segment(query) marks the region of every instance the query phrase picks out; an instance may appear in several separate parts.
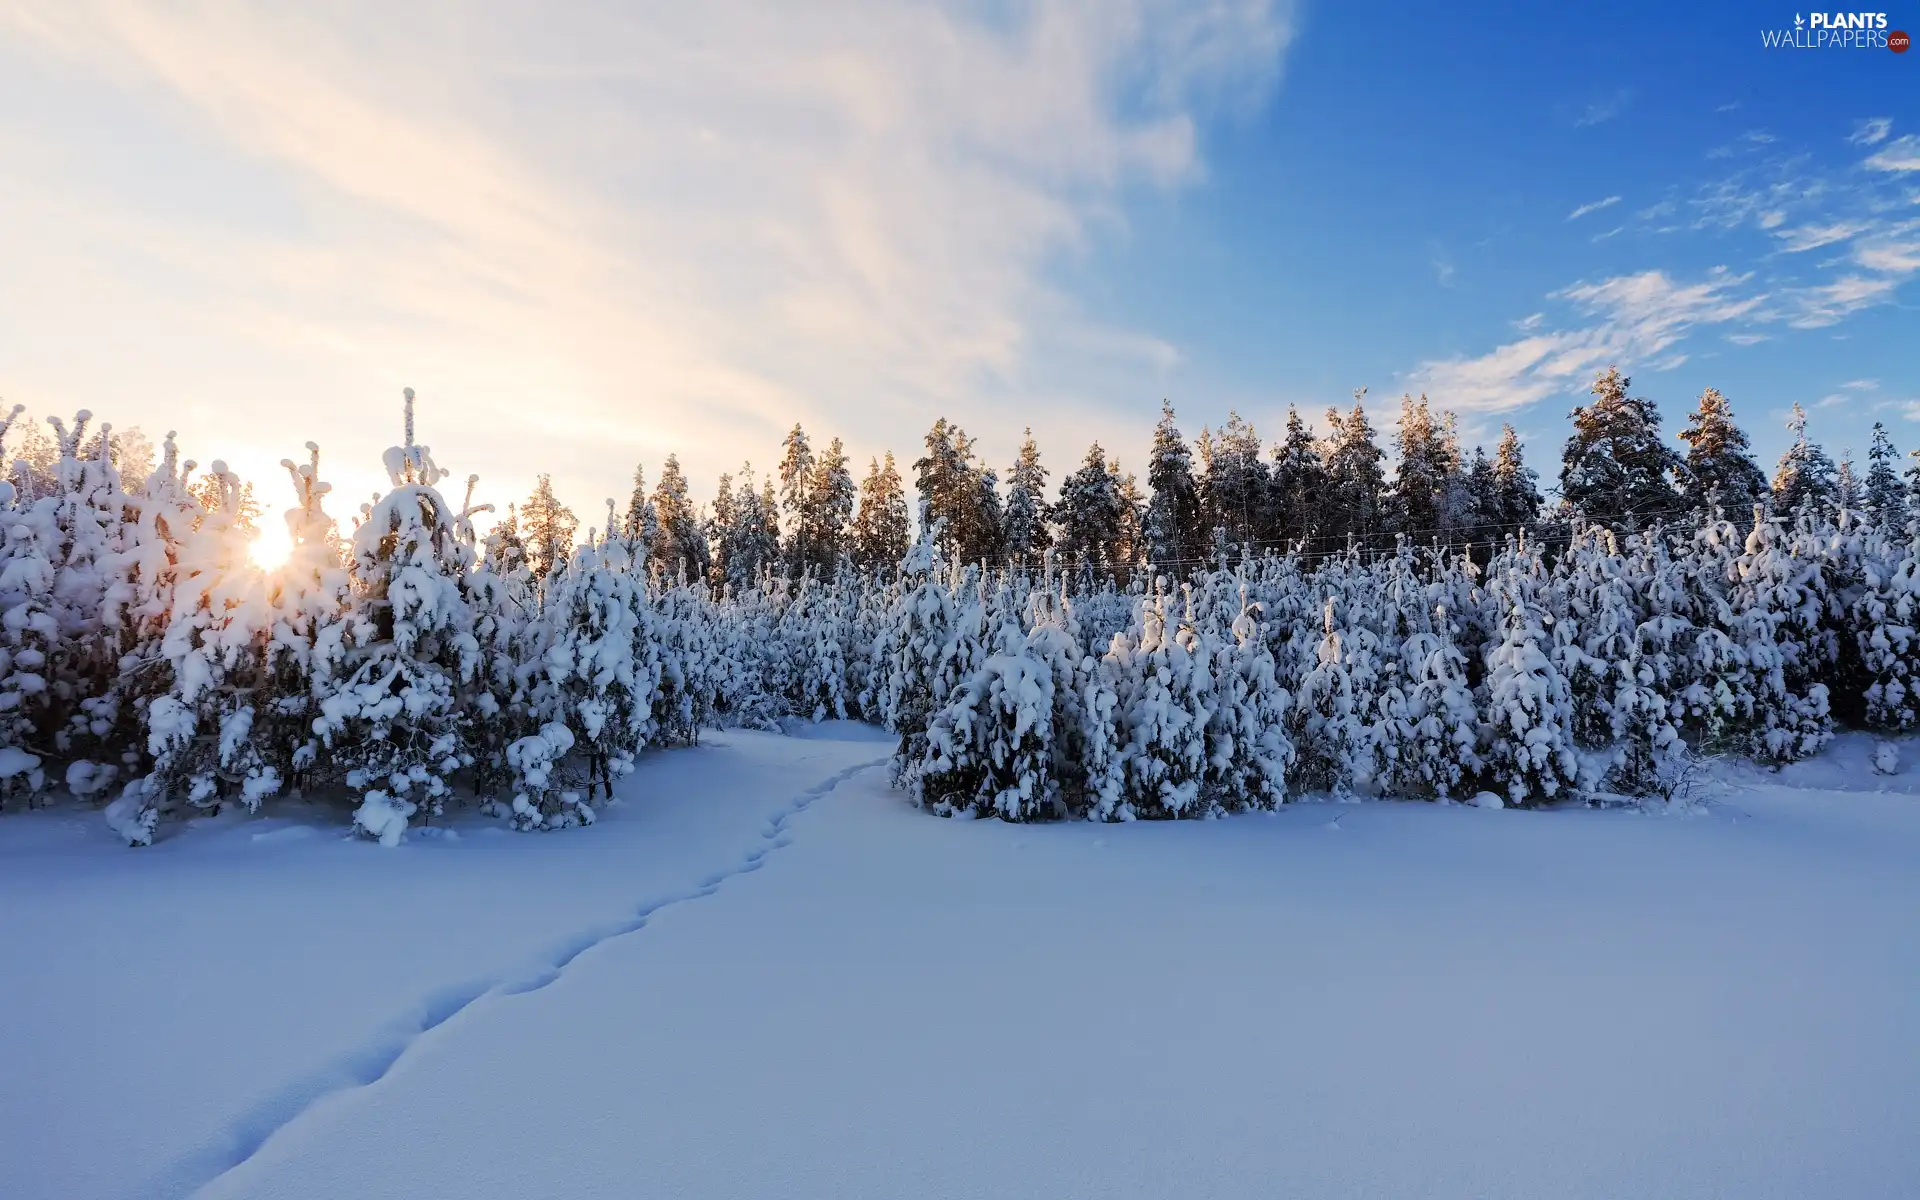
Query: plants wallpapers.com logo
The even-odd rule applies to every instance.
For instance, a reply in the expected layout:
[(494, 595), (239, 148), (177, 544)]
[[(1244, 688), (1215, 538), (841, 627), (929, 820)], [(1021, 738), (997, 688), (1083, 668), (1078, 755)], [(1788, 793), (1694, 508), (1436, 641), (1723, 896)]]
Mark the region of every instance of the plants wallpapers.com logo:
[(1770, 49), (1889, 49), (1896, 53), (1903, 53), (1911, 47), (1910, 37), (1905, 31), (1891, 28), (1885, 12), (1815, 13), (1809, 14), (1795, 13), (1792, 27), (1762, 29), (1762, 45)]

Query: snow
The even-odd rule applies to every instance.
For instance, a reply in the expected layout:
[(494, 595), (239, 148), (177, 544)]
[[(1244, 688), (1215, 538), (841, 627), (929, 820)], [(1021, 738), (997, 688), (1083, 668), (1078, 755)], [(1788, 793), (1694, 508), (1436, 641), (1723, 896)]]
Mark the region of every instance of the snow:
[(1871, 773), (1875, 740), (1856, 734), (1779, 773), (1721, 762), (1684, 812), (1563, 808), (1523, 813), (1410, 803), (1302, 804), (1210, 822), (1018, 825), (932, 820), (889, 787), (882, 734), (837, 722), (798, 738), (734, 731), (640, 759), (595, 828), (528, 840), (467, 816), (457, 837), (411, 837), (390, 851), (346, 835), (341, 817), (276, 800), (254, 819), (198, 818), (132, 855), (95, 818), (44, 810), (0, 823), (0, 906), (34, 918), (1, 923), (0, 1060), (26, 1085), (0, 1090), (0, 1194), (249, 1197), (1481, 1196), (1866, 1197), (1920, 1192), (1920, 1031), (1912, 919), (1920, 898), (1920, 785)]

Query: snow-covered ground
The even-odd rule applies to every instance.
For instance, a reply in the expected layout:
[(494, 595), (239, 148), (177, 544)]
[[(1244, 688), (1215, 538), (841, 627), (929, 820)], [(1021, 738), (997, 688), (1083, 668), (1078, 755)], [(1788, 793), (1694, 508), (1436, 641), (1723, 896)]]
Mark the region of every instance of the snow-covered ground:
[(1862, 737), (1778, 775), (1726, 768), (1696, 815), (1313, 804), (1209, 823), (1020, 826), (928, 818), (887, 789), (881, 734), (837, 724), (796, 739), (730, 731), (699, 748), (649, 755), (596, 828), (549, 835), (494, 834), (476, 819), (392, 850), (344, 839), (338, 816), (284, 808), (267, 820), (203, 821), (132, 853), (91, 816), (43, 814), (0, 820), (0, 1194), (9, 1196), (432, 1197), (999, 1197), (1003, 1196), (1894, 1197), (1920, 1193), (1920, 775), (1875, 776)]

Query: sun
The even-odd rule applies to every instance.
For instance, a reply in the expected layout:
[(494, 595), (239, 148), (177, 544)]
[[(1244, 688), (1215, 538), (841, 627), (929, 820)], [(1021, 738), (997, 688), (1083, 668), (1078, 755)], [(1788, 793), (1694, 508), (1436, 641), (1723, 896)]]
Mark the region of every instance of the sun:
[(254, 563), (264, 570), (271, 571), (283, 565), (289, 557), (292, 548), (290, 535), (283, 529), (266, 528), (262, 530), (249, 545), (249, 553)]

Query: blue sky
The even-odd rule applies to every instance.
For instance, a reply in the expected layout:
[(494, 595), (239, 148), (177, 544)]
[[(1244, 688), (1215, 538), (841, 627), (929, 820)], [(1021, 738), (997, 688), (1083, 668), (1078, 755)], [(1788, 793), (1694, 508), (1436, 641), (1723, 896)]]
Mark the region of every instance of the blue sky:
[(786, 424), (844, 437), (859, 460), (890, 446), (908, 460), (936, 414), (959, 420), (1002, 465), (1031, 423), (1058, 478), (1096, 437), (1138, 469), (1161, 397), (1174, 400), (1190, 433), (1236, 408), (1271, 435), (1291, 401), (1316, 412), (1365, 385), (1383, 432), (1402, 390), (1426, 391), (1480, 432), (1512, 419), (1550, 476), (1569, 409), (1597, 367), (1617, 361), (1678, 425), (1704, 385), (1726, 391), (1770, 465), (1795, 399), (1836, 454), (1883, 418), (1904, 450), (1920, 443), (1920, 56), (1877, 49), (1765, 50), (1761, 27), (1791, 27), (1795, 13), (1745, 5), (1459, 6), (1109, 0), (1105, 3), (568, 5), (481, 0), (395, 15), (385, 6), (0, 4), (0, 395), (40, 412), (85, 407), (156, 434), (175, 426), (190, 454), (227, 457), (282, 500), (272, 464), (317, 439), (342, 498), (378, 487), (378, 451), (396, 437), (400, 386), (420, 390), (423, 430), (441, 462), (500, 502), (523, 495), (541, 469), (583, 513), (677, 449), (701, 493), (743, 458), (771, 466)]

